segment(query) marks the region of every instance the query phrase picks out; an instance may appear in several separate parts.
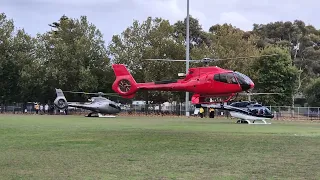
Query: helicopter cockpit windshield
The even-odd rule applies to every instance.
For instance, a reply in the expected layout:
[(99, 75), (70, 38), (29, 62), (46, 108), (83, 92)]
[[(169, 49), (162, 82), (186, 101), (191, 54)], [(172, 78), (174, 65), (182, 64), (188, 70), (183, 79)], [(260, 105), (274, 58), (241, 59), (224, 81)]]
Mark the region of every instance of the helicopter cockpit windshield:
[(242, 88), (243, 91), (246, 91), (252, 88), (253, 88), (253, 84), (254, 84), (252, 80), (247, 76), (239, 72), (235, 71), (234, 74), (236, 77), (239, 83)]
[(261, 106), (256, 106), (253, 104), (254, 105), (250, 105), (248, 108), (250, 112), (254, 115), (267, 116), (272, 116), (272, 112), (266, 107), (259, 105)]
[(236, 71), (234, 72), (240, 84), (252, 84), (253, 82), (249, 77), (239, 72)]
[(225, 73), (215, 74), (213, 78), (216, 81), (231, 84), (238, 84), (241, 86), (242, 90), (242, 91), (246, 91), (253, 88), (254, 87), (254, 83), (253, 82), (250, 78), (243, 74), (239, 72), (227, 72)]
[(214, 76), (214, 80), (217, 81), (226, 83), (231, 84), (238, 84), (237, 79), (236, 81), (235, 75), (231, 72), (227, 72), (229, 73), (225, 73), (215, 74)]

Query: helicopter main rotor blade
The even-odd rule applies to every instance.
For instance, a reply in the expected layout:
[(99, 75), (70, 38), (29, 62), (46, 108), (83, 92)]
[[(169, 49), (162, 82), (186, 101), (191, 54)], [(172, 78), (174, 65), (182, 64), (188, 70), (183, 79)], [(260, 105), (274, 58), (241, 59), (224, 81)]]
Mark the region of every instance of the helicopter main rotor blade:
[[(277, 55), (279, 54), (269, 54), (271, 55), (266, 55), (254, 56), (240, 57), (228, 58), (216, 59), (206, 58), (194, 60), (188, 60), (189, 62), (199, 63), (203, 62), (216, 61), (229, 60), (244, 59), (253, 58), (264, 57), (268, 57)], [(169, 59), (144, 59), (146, 60), (161, 61), (182, 62), (186, 62), (187, 60), (183, 60), (181, 59), (177, 60)]]
[(66, 92), (80, 94), (84, 94), (99, 95), (105, 95), (112, 96), (116, 96), (119, 94), (115, 93), (105, 93), (97, 92), (97, 93), (83, 92), (69, 91), (63, 91)]
[(279, 54), (269, 54), (271, 55), (266, 55), (254, 56), (240, 57), (230, 58), (216, 59), (212, 59), (215, 61), (227, 60), (240, 59), (256, 58), (262, 57), (266, 57), (275, 56)]
[(96, 93), (82, 92), (72, 91), (62, 91), (65, 92), (71, 93), (82, 94), (98, 94)]
[[(176, 62), (185, 62), (188, 60), (177, 59), (179, 60), (167, 59), (144, 59), (146, 60), (157, 61), (161, 61)], [(194, 60), (189, 60), (189, 62), (197, 62), (195, 63), (200, 62), (201, 62), (207, 59), (205, 58), (204, 59)], [(207, 58), (209, 60), (214, 60), (212, 59), (211, 59)]]
[(276, 94), (280, 95), (281, 94), (285, 94), (283, 93), (252, 93), (248, 92), (250, 93), (239, 93), (239, 95), (267, 95)]
[(121, 96), (115, 93), (104, 93), (101, 95), (110, 96), (121, 97)]
[[(146, 59), (144, 60), (148, 60), (161, 61), (172, 61), (183, 62), (187, 60), (180, 60), (166, 59)], [(193, 60), (188, 60), (191, 61)]]

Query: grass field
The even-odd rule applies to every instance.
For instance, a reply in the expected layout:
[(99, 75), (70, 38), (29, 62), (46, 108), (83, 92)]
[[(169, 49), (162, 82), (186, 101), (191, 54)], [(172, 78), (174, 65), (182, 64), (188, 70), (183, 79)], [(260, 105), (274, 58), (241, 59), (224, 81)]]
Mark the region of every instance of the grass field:
[(320, 179), (320, 123), (312, 122), (277, 122), (273, 121), (271, 125), (257, 125), (235, 124), (235, 120), (229, 120), (190, 118), (131, 117), (103, 118), (87, 118), (80, 116), (39, 116), (1, 115), (0, 120), (0, 179), (117, 179), (238, 179)]

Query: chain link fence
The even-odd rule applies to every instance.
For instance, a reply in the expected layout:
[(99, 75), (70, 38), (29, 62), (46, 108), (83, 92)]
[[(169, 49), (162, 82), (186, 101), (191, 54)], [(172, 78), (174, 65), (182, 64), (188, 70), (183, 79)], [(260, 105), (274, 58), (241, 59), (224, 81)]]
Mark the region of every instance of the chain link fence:
[[(184, 103), (182, 103), (175, 105), (165, 105), (167, 106), (157, 104), (135, 105), (122, 105), (122, 112), (118, 115), (129, 116), (185, 116), (186, 113)], [(79, 108), (75, 108), (69, 107), (67, 112), (56, 109), (53, 105), (49, 104), (45, 110), (45, 103), (42, 110), (36, 111), (34, 103), (14, 103), (16, 104), (2, 105), (0, 107), (0, 112), (3, 114), (38, 114), (59, 115), (63, 115), (67, 114), (72, 115), (85, 115), (89, 113), (89, 110), (84, 110)], [(320, 120), (320, 107), (296, 107), (292, 108), (291, 106), (266, 106), (271, 110), (274, 115), (274, 120)], [(215, 117), (223, 117), (230, 118), (230, 114), (228, 111), (215, 109)], [(189, 112), (190, 116), (194, 116), (195, 109), (195, 105), (190, 105)], [(205, 116), (208, 117), (208, 110), (209, 109), (205, 108)]]
[(267, 106), (273, 113), (275, 115), (275, 119), (279, 119), (298, 120), (320, 120), (320, 107), (296, 107), (292, 108), (291, 106)]

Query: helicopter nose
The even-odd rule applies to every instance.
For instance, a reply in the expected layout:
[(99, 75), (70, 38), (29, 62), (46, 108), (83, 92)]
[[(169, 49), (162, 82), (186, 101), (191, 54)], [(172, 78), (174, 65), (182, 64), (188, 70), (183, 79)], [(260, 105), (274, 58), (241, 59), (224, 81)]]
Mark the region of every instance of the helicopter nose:
[(250, 82), (245, 83), (241, 85), (242, 91), (247, 91), (254, 88), (254, 84), (251, 80)]
[(117, 111), (118, 113), (121, 112), (121, 107), (119, 106), (117, 106)]
[(250, 84), (250, 89), (253, 89), (254, 87), (254, 83), (252, 81)]

